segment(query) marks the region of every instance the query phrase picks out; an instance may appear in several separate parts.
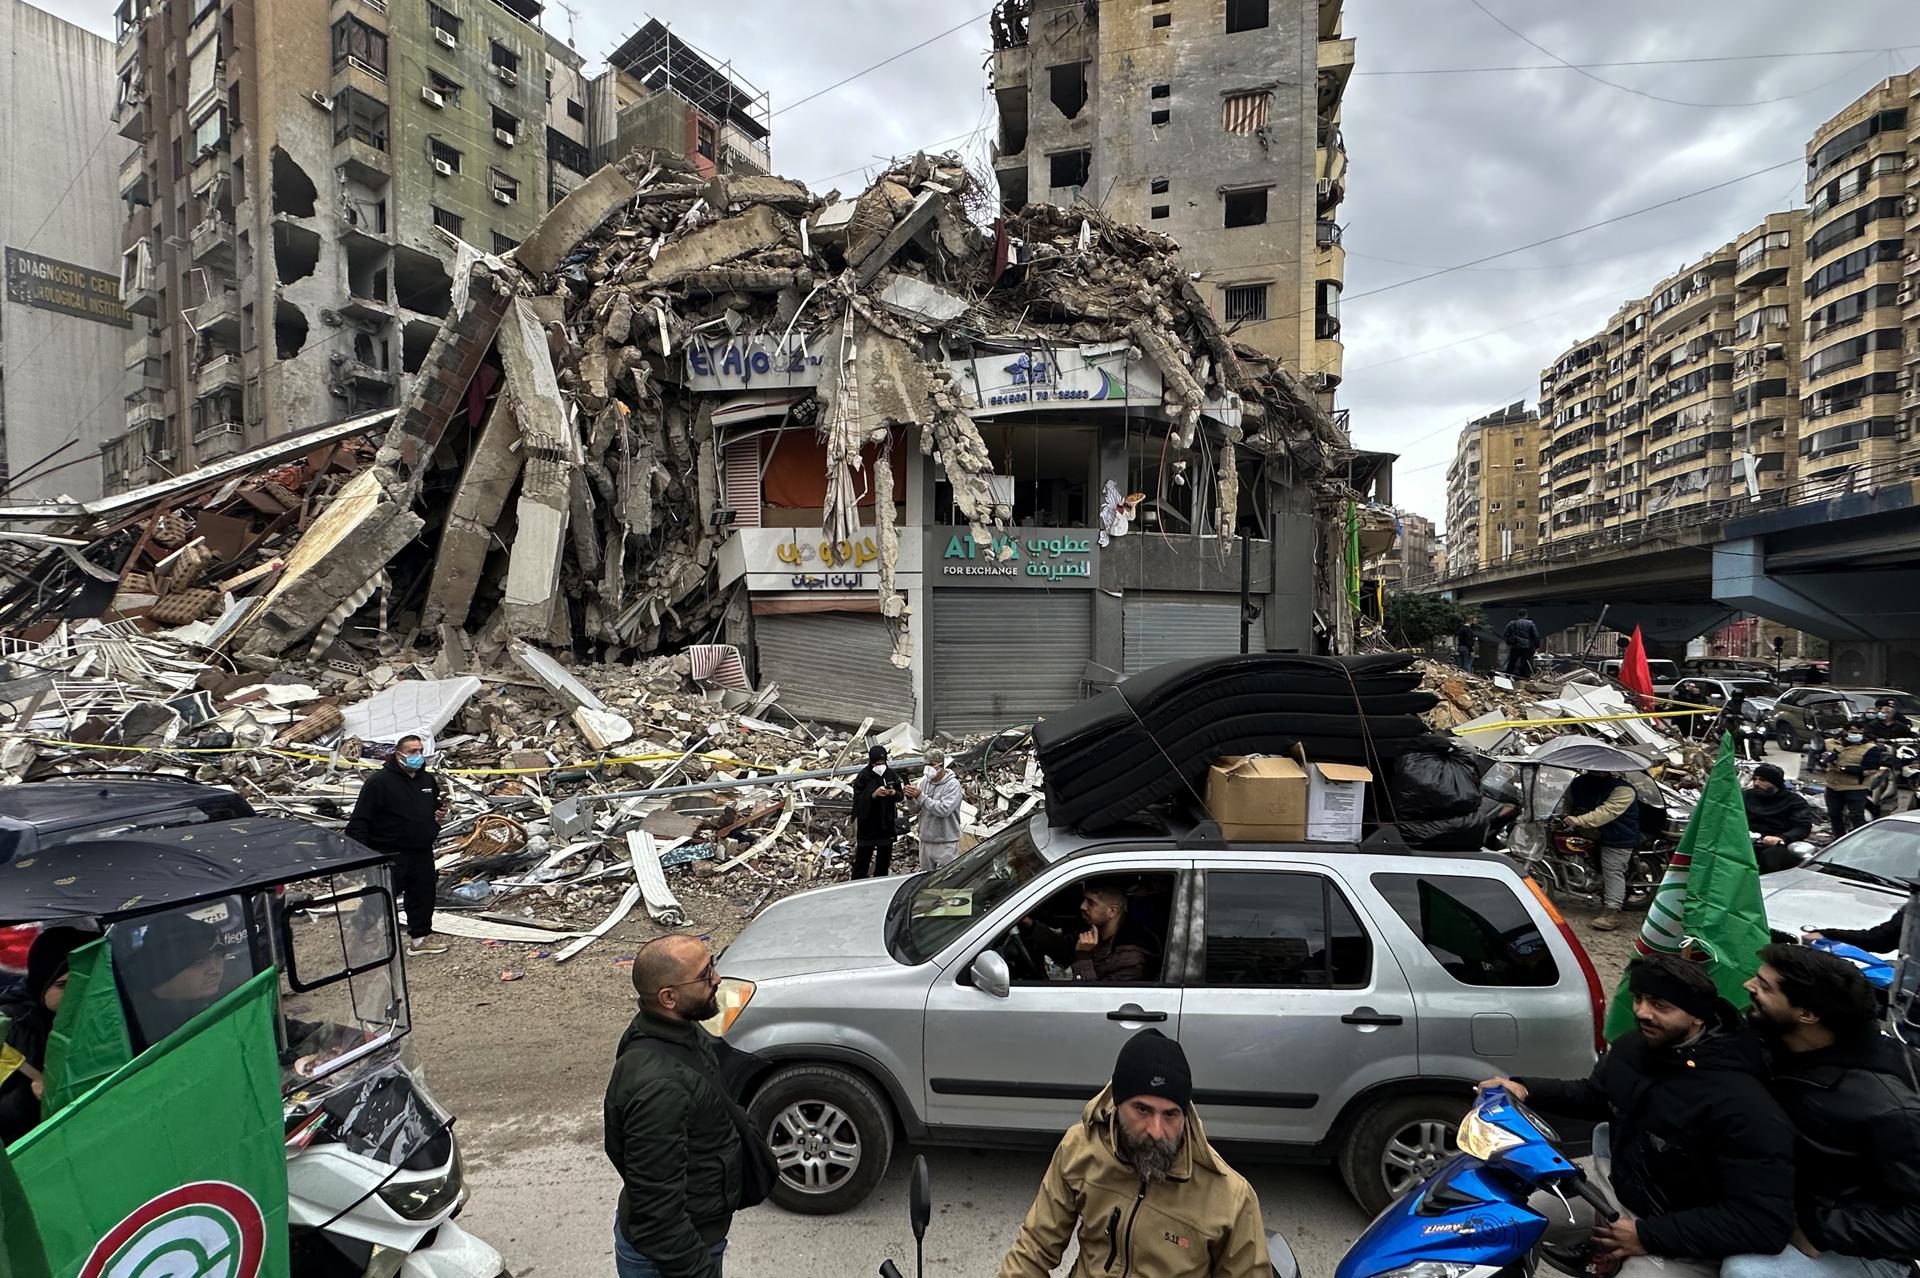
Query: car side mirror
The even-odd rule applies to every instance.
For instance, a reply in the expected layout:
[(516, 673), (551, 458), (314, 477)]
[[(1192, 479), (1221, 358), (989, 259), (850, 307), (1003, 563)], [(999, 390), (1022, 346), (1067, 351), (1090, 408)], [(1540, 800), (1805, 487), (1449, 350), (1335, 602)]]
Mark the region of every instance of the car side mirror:
[(989, 949), (979, 954), (971, 965), (970, 972), (976, 987), (997, 998), (1006, 998), (1010, 996), (1011, 974), (1006, 959), (996, 951)]
[(1807, 859), (1816, 854), (1817, 848), (1815, 844), (1805, 841), (1799, 841), (1790, 844), (1788, 850), (1792, 855), (1801, 860)]

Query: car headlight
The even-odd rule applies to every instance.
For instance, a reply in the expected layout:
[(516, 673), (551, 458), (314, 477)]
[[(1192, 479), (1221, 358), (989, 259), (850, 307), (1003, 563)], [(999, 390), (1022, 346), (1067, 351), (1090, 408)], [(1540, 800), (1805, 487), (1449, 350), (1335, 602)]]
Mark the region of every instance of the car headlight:
[(729, 977), (722, 979), (716, 994), (719, 1010), (716, 1015), (703, 1022), (704, 1028), (716, 1035), (724, 1035), (747, 1005), (756, 987), (754, 982)]
[(1374, 1278), (1464, 1278), (1477, 1266), (1466, 1263), (1435, 1261), (1422, 1261), (1376, 1274)]
[[(1459, 1150), (1483, 1161), (1490, 1161), (1501, 1152), (1523, 1144), (1524, 1140), (1519, 1136), (1504, 1130), (1483, 1118), (1477, 1111), (1470, 1111), (1460, 1125), (1456, 1139)], [(1409, 1278), (1456, 1278), (1452, 1275), (1409, 1275)]]

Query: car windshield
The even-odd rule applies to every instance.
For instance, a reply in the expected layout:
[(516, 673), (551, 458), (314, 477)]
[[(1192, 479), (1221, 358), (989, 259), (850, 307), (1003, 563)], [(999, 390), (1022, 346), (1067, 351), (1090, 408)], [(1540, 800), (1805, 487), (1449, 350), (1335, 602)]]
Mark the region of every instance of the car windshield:
[(1901, 820), (1879, 820), (1871, 823), (1837, 841), (1818, 854), (1808, 863), (1811, 868), (1839, 877), (1875, 883), (1904, 890), (1914, 878), (1920, 878), (1920, 822)]
[(1891, 700), (1899, 713), (1910, 716), (1920, 714), (1920, 698), (1901, 692), (1862, 691), (1844, 693), (1859, 714), (1873, 714), (1876, 708), (1876, 703), (1882, 700)]
[(1021, 819), (985, 840), (943, 868), (933, 872), (915, 883), (902, 940), (904, 955), (912, 964), (926, 961), (1048, 866), (1031, 836), (1031, 820)]
[(1730, 689), (1747, 697), (1778, 697), (1782, 691), (1778, 685), (1762, 680), (1732, 680), (1727, 682)]
[(1671, 660), (1650, 659), (1647, 664), (1650, 677), (1656, 680), (1676, 680), (1680, 675), (1677, 667)]

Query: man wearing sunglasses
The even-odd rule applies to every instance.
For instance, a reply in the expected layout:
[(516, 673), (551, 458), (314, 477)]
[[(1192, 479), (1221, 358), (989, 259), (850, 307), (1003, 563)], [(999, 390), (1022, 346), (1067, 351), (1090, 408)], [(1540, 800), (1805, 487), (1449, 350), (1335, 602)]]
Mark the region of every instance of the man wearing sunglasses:
[(619, 1278), (719, 1278), (731, 1218), (744, 1199), (745, 1147), (720, 1072), (714, 1038), (698, 1023), (717, 1015), (720, 980), (711, 950), (699, 937), (672, 935), (649, 941), (636, 955), (631, 973), (640, 1009), (621, 1039), (605, 1102), (605, 1150), (623, 1179), (615, 1227), (615, 1262)]

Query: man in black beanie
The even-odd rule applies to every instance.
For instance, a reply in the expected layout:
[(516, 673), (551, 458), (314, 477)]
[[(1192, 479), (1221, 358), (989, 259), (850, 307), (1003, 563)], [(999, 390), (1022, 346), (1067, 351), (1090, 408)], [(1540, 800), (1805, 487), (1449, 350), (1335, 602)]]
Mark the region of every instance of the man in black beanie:
[(876, 744), (870, 748), (868, 766), (857, 775), (852, 784), (852, 805), (855, 827), (855, 851), (851, 875), (853, 879), (888, 876), (893, 852), (898, 836), (897, 808), (900, 797), (918, 798), (918, 789), (904, 783), (889, 763), (886, 747)]
[(1742, 792), (1750, 831), (1757, 836), (1756, 855), (1763, 874), (1796, 866), (1799, 860), (1788, 851), (1788, 845), (1808, 838), (1817, 815), (1805, 799), (1789, 788), (1783, 771), (1778, 765), (1763, 763), (1754, 769), (1748, 788)]
[(1719, 995), (1704, 966), (1675, 955), (1654, 955), (1630, 963), (1627, 974), (1636, 1027), (1614, 1041), (1586, 1080), (1490, 1078), (1482, 1086), (1503, 1086), (1519, 1099), (1554, 1114), (1605, 1122), (1594, 1133), (1594, 1152), (1604, 1185), (1622, 1210), (1615, 1223), (1595, 1222), (1595, 1254), (1603, 1265), (1618, 1265), (1625, 1278), (1711, 1278), (1725, 1257), (1784, 1250), (1794, 1229), (1793, 1134), (1786, 1117), (1767, 1090), (1767, 1058), (1744, 1017)]
[(1271, 1272), (1257, 1195), (1210, 1145), (1191, 1104), (1193, 1085), (1188, 1062), (1179, 1044), (1151, 1028), (1136, 1033), (1120, 1050), (1110, 1085), (1091, 1101), (1057, 1148), (1042, 1186), (999, 1273), (1001, 1278), (1043, 1278), (1057, 1267), (1077, 1226), (1080, 1247), (1073, 1278), (1087, 1278), (1124, 1273), (1142, 1278), (1268, 1278)]

